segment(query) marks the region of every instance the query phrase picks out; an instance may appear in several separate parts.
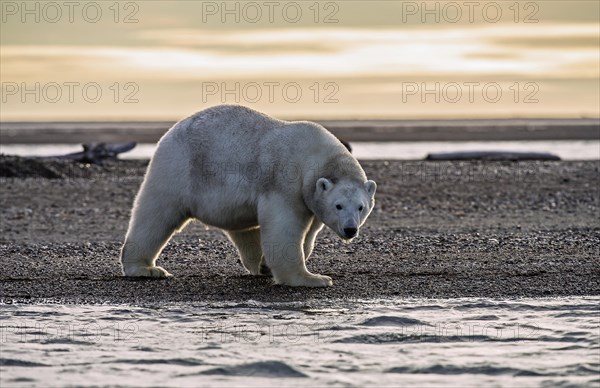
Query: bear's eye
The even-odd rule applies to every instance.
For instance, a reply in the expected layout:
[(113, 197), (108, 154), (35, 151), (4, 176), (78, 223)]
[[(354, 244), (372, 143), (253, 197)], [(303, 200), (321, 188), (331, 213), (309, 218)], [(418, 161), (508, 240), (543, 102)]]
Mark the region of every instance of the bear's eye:
[(359, 207), (358, 209), (360, 213), (361, 212), (363, 211), (363, 206), (362, 205), (360, 206)]
[(342, 205), (338, 204), (336, 206), (337, 211), (338, 210), (342, 210), (343, 209)]

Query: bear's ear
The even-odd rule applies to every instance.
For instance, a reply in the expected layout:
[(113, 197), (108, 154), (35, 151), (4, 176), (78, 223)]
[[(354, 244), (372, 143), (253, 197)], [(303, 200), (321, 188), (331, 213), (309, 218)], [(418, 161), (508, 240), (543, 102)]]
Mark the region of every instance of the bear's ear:
[(375, 193), (377, 186), (375, 182), (371, 180), (369, 180), (365, 182), (365, 188), (369, 194), (369, 195), (373, 196)]
[(321, 193), (330, 190), (333, 186), (333, 184), (329, 179), (325, 178), (321, 178), (317, 181), (316, 186), (317, 192)]

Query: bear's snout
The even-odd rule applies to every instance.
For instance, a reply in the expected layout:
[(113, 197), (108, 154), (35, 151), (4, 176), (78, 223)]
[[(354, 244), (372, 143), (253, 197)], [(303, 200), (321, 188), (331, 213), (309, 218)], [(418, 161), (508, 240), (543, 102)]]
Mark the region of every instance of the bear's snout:
[(344, 234), (345, 234), (347, 238), (352, 238), (356, 236), (357, 232), (358, 231), (356, 227), (348, 227), (344, 228)]

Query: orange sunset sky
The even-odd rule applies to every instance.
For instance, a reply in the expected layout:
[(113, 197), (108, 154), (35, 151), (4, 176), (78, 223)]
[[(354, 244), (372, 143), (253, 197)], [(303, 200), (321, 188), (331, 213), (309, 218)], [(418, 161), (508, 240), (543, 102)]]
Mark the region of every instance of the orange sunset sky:
[(242, 104), (285, 118), (600, 117), (600, 10), (598, 1), (474, 1), (470, 2), (344, 1), (249, 2), (147, 1), (48, 2), (2, 1), (0, 44), (2, 92), (1, 121), (78, 120), (173, 120), (202, 108), (224, 102)]

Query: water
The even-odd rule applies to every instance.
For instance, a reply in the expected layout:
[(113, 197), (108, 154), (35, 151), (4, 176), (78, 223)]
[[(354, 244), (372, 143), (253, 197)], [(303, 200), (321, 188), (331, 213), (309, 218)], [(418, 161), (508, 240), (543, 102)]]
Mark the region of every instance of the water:
[(461, 386), (600, 386), (600, 297), (568, 297), (550, 299), (495, 300), (470, 298), (443, 300), (428, 299), (332, 302), (261, 303), (250, 301), (244, 303), (184, 304), (140, 307), (108, 305), (0, 305), (1, 346), (0, 363), (0, 386), (68, 386), (91, 385), (180, 386)]
[[(600, 160), (600, 141), (594, 140), (574, 140), (572, 141), (496, 141), (434, 142), (352, 142), (353, 154), (359, 159), (389, 159), (412, 160), (423, 159), (428, 153), (435, 152), (466, 151), (493, 151), (497, 150), (508, 151), (541, 152), (548, 152), (553, 153), (565, 160)], [(59, 155), (81, 151), (81, 146), (74, 144), (50, 144), (46, 145), (30, 144), (0, 144), (0, 153), (24, 156), (48, 156)], [(121, 158), (148, 159), (153, 155), (156, 145), (154, 144), (143, 143), (138, 145), (133, 150), (127, 153), (121, 154)]]

